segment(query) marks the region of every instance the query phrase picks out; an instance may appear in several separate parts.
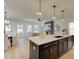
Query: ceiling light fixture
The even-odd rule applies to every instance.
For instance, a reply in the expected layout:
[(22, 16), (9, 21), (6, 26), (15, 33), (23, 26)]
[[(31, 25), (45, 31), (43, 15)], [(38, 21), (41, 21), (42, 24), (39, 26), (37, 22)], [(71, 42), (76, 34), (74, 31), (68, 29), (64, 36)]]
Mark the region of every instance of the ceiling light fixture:
[(35, 13), (38, 15), (42, 15), (42, 13), (40, 12)]
[(64, 21), (64, 10), (60, 11), (62, 12), (62, 21)]
[(41, 16), (42, 15), (41, 10), (41, 0), (39, 0), (39, 11), (35, 13), (38, 15)]
[(51, 18), (56, 19), (55, 12), (56, 5), (53, 5), (54, 11), (54, 16)]
[(41, 14), (42, 16), (41, 9), (41, 0), (39, 0), (39, 11), (35, 14), (39, 15), (38, 20), (39, 22), (43, 22), (42, 21), (40, 18)]
[(5, 24), (9, 24), (11, 22), (7, 20), (4, 21)]

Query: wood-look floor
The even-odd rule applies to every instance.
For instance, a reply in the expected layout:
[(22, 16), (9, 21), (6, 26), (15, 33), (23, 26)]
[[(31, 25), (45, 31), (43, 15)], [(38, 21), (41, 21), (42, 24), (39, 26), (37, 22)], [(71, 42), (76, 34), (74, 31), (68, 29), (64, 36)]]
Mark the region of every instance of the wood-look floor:
[[(24, 44), (22, 44), (22, 46), (17, 45), (16, 47), (9, 48), (9, 50), (7, 51), (5, 51), (4, 55), (4, 59), (29, 59), (29, 41), (28, 41)], [(58, 59), (74, 59), (73, 55), (74, 53), (73, 54), (73, 49), (70, 50), (65, 54), (61, 57)]]
[(73, 48), (70, 50), (62, 56), (58, 59), (74, 59), (74, 49)]

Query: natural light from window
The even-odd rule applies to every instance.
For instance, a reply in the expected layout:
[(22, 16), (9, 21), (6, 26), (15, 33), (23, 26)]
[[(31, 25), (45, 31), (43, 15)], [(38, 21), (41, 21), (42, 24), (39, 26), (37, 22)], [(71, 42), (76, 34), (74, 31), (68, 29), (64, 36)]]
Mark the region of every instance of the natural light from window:
[(17, 32), (19, 33), (23, 33), (23, 25), (21, 24), (22, 25), (18, 24), (17, 27)]
[(70, 35), (74, 34), (74, 23), (72, 22), (70, 23), (69, 24), (69, 33)]

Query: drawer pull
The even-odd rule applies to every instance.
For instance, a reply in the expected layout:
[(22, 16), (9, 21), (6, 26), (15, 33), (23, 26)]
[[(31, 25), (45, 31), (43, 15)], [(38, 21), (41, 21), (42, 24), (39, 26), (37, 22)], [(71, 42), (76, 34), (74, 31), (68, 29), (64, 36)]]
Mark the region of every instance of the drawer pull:
[(57, 42), (53, 43), (55, 44), (59, 43)]
[(34, 52), (36, 48), (35, 47), (34, 45), (33, 48)]
[(59, 43), (62, 43), (64, 41), (59, 41)]
[(49, 46), (44, 46), (44, 48), (47, 48)]

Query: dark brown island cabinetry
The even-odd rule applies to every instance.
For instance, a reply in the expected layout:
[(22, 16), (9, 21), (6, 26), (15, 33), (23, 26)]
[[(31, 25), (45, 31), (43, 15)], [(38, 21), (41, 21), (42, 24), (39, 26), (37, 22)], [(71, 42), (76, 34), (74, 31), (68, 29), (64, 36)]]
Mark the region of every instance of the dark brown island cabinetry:
[(39, 58), (42, 59), (58, 59), (58, 41), (54, 41), (56, 42), (52, 42), (42, 45), (40, 45), (40, 47), (39, 50), (40, 48), (39, 54)]
[(49, 49), (50, 48), (48, 48), (40, 50), (40, 57), (38, 58), (43, 59), (49, 59), (50, 58)]
[(74, 44), (74, 36), (70, 36), (68, 39), (68, 50), (72, 48)]
[(63, 45), (64, 49), (63, 48), (64, 52), (64, 53), (68, 51), (68, 37), (66, 38), (64, 38), (64, 47)]
[[(40, 53), (39, 58), (42, 59), (58, 59), (58, 42), (57, 41), (55, 42), (50, 42), (50, 43), (45, 45), (44, 47), (44, 45), (40, 46)], [(43, 49), (42, 50), (42, 48), (43, 48)]]
[(74, 36), (69, 36), (64, 38), (51, 42), (50, 42), (40, 45), (35, 44), (34, 42), (30, 41), (30, 59), (59, 59), (59, 57), (60, 57), (70, 49), (73, 47), (74, 43)]
[(50, 59), (58, 59), (58, 42), (51, 47), (50, 48)]
[(59, 40), (59, 57), (64, 54), (64, 40)]

